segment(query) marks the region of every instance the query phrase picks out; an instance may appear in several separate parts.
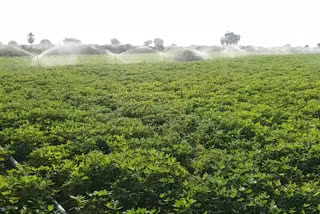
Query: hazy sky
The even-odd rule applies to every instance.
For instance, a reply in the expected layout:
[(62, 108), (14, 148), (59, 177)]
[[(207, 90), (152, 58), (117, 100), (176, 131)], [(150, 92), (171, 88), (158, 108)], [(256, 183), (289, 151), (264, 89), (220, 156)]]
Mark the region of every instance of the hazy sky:
[(239, 33), (242, 37), (240, 44), (244, 45), (281, 46), (289, 43), (296, 46), (308, 44), (313, 47), (320, 42), (320, 0), (182, 0), (58, 0), (0, 0), (0, 42), (5, 43), (15, 39), (18, 43), (26, 43), (27, 34), (32, 31), (36, 36), (36, 43), (45, 38), (59, 44), (66, 37), (75, 37), (86, 43), (97, 43), (104, 44), (109, 43), (110, 38), (116, 37), (123, 43), (141, 44), (146, 40), (159, 37), (164, 39), (167, 46), (173, 43), (180, 45), (200, 44), (219, 44), (220, 38), (227, 30)]

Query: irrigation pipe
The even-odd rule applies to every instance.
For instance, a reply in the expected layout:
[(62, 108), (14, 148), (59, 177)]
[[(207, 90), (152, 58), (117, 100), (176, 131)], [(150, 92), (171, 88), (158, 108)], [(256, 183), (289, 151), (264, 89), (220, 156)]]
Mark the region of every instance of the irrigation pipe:
[[(48, 197), (48, 199), (50, 199), (53, 203), (58, 211), (62, 214), (67, 214), (67, 213), (63, 207), (53, 198), (52, 197)], [(10, 164), (15, 168), (19, 169), (22, 172), (26, 175), (29, 175), (23, 170), (24, 169), (18, 166), (19, 163), (11, 156), (10, 155), (9, 160)], [(5, 150), (4, 148), (0, 146), (1, 149), (4, 150)]]
[(37, 54), (36, 59), (37, 57), (37, 63), (39, 69), (40, 67), (39, 58)]
[(167, 48), (169, 49), (165, 49), (162, 51), (157, 51), (157, 52), (162, 54), (162, 61), (163, 63), (166, 62), (166, 56), (167, 52), (171, 50), (173, 48), (171, 47)]

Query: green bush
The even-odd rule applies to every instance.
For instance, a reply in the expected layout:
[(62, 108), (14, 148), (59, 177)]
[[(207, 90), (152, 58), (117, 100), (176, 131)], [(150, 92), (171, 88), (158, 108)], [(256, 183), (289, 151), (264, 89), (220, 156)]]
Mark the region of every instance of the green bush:
[[(319, 181), (320, 167), (320, 126), (319, 107), (320, 77), (319, 73), (320, 55), (290, 56), (263, 56), (228, 59), (220, 59), (210, 62), (114, 65), (94, 64), (101, 59), (94, 56), (83, 56), (78, 58), (84, 63), (77, 66), (60, 66), (41, 68), (32, 67), (28, 58), (0, 58), (0, 144), (3, 148), (0, 152), (0, 213), (58, 213), (51, 199), (55, 199), (70, 213), (224, 213), (318, 213), (320, 208), (320, 185)], [(17, 159), (21, 170), (13, 169), (8, 162), (10, 154)]]

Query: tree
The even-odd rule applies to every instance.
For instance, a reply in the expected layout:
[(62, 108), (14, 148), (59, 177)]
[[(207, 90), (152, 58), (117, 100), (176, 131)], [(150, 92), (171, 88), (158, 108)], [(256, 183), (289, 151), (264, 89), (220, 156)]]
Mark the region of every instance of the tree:
[(203, 60), (203, 58), (202, 57), (198, 55), (194, 52), (190, 50), (186, 50), (184, 51), (174, 59), (177, 61), (196, 61)]
[(118, 49), (118, 53), (121, 53), (127, 51), (131, 49), (134, 49), (136, 47), (130, 44), (125, 44), (123, 45), (119, 45)]
[(238, 44), (238, 41), (239, 43), (241, 37), (240, 36), (239, 34), (235, 34), (234, 32), (229, 32), (225, 33), (223, 37), (222, 37), (220, 41), (221, 43), (221, 45), (229, 45), (236, 44), (234, 45)]
[(9, 42), (8, 45), (17, 45), (19, 44), (15, 41), (13, 40)]
[(71, 38), (65, 38), (63, 42), (65, 43), (63, 44), (81, 44), (81, 41), (79, 39)]
[(114, 45), (120, 45), (120, 41), (118, 39), (114, 38), (111, 39), (111, 44)]
[(318, 43), (317, 46), (320, 47), (320, 43)]
[(163, 46), (164, 42), (163, 40), (159, 38), (155, 38), (154, 41), (154, 43), (156, 50), (161, 51), (165, 50), (164, 49), (164, 44)]
[(53, 44), (49, 41), (51, 40), (45, 39), (44, 39), (40, 41), (40, 45), (51, 45)]
[(46, 39), (44, 39), (40, 41), (40, 45), (44, 48), (47, 49), (52, 47), (52, 42), (51, 44), (50, 40)]
[(144, 46), (150, 46), (152, 44), (152, 40), (148, 40), (144, 42)]
[(34, 44), (35, 38), (34, 33), (33, 35), (31, 31), (28, 35), (28, 42), (32, 47), (33, 42)]

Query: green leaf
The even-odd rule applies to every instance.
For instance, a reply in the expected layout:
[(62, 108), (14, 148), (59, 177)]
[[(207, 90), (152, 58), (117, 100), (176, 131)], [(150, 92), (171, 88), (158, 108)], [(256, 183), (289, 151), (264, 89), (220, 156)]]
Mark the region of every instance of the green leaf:
[(231, 195), (231, 198), (235, 198), (237, 196), (237, 192), (232, 192), (234, 193), (231, 193), (230, 197)]
[(53, 210), (54, 209), (54, 205), (48, 205), (47, 209), (48, 209), (49, 212)]
[(245, 192), (248, 194), (252, 193), (252, 189), (249, 189)]

